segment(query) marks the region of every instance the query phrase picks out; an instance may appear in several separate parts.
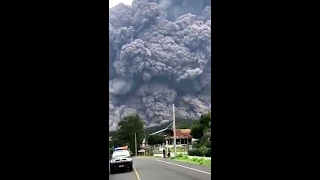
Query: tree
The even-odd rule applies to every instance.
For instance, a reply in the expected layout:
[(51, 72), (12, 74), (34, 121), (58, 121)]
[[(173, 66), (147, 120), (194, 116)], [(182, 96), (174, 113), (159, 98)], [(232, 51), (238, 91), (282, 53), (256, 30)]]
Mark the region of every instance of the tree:
[(199, 121), (195, 121), (191, 129), (190, 135), (194, 138), (199, 139), (204, 135), (203, 133), (203, 129), (204, 129), (202, 125), (201, 125)]
[(127, 144), (124, 142), (123, 141), (120, 137), (118, 131), (111, 131), (113, 132), (109, 132), (109, 137), (111, 137), (111, 141), (109, 141), (109, 147), (119, 146), (123, 146)]
[(163, 135), (159, 135), (155, 134), (156, 135), (151, 135), (147, 138), (148, 144), (153, 145), (165, 143), (165, 137)]
[(121, 146), (125, 145), (129, 145), (128, 146), (133, 153), (135, 154), (135, 132), (136, 134), (137, 145), (138, 149), (139, 147), (142, 142), (144, 138), (144, 123), (140, 118), (138, 115), (133, 115), (125, 117), (121, 122), (120, 120), (119, 125), (118, 123), (119, 128), (117, 132), (117, 139), (119, 143), (122, 143)]
[(201, 125), (202, 123), (205, 127), (209, 127), (209, 123), (211, 122), (211, 112), (209, 111), (208, 113), (201, 115), (200, 122)]
[(190, 133), (192, 137), (199, 139), (204, 136), (205, 133), (211, 131), (211, 112), (209, 111), (208, 113), (201, 115), (201, 117), (200, 121), (195, 121), (191, 129), (191, 133)]

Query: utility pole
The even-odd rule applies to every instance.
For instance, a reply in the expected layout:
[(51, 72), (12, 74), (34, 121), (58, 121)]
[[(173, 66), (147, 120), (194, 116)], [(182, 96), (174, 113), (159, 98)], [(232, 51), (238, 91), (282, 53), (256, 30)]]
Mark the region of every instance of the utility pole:
[(166, 151), (166, 152), (170, 152), (168, 151), (169, 149), (168, 144), (168, 140), (165, 140), (166, 142), (165, 141), (166, 145), (165, 143)]
[(173, 106), (173, 126), (174, 140), (174, 156), (176, 156), (176, 134), (175, 119), (175, 112), (174, 103)]
[(144, 126), (144, 136), (145, 136), (144, 140), (145, 152), (147, 152), (147, 144), (146, 131), (146, 126)]
[(137, 146), (136, 133), (135, 134), (135, 156), (137, 156)]

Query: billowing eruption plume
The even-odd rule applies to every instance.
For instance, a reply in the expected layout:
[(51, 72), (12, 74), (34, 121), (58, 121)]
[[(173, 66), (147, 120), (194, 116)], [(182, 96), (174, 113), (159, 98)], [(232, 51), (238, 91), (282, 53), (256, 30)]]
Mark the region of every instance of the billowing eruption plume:
[(176, 117), (198, 119), (201, 114), (211, 109), (211, 99), (210, 88), (205, 91), (195, 98), (188, 102), (194, 95), (211, 81), (211, 4), (209, 0), (134, 0), (131, 6), (122, 3), (110, 9), (109, 14), (109, 100), (109, 130), (113, 130), (117, 128), (118, 122), (124, 117), (131, 114), (138, 113), (148, 126), (152, 126), (167, 122), (172, 120), (172, 103), (176, 104)]

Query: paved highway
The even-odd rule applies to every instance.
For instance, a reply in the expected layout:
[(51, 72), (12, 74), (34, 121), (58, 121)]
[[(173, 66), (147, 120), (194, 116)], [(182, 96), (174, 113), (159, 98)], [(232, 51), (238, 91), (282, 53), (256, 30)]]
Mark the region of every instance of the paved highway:
[(109, 174), (110, 180), (168, 180), (211, 180), (211, 167), (191, 164), (172, 160), (170, 159), (157, 158), (147, 157), (133, 157), (134, 170), (131, 172), (119, 172), (115, 174)]

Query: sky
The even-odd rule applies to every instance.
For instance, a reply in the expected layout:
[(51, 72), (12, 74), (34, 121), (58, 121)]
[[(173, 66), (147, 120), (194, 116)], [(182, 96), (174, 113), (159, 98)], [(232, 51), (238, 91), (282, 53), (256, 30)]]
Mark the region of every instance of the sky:
[(109, 8), (111, 8), (122, 2), (123, 3), (128, 5), (132, 5), (131, 4), (133, 0), (109, 0)]

